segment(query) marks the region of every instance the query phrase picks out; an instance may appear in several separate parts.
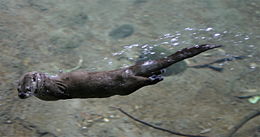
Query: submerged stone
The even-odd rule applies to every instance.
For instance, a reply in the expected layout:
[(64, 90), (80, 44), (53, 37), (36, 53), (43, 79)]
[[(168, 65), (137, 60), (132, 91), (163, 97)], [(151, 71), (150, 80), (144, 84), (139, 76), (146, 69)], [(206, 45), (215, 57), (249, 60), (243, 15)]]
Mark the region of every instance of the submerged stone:
[(130, 36), (132, 35), (134, 31), (134, 27), (132, 25), (128, 24), (123, 24), (125, 25), (122, 25), (117, 28), (116, 28), (109, 33), (109, 36), (115, 39), (125, 38)]
[(178, 74), (184, 72), (187, 68), (187, 64), (183, 61), (176, 63), (171, 66), (168, 68), (167, 68), (165, 73), (161, 75), (165, 76), (169, 76), (173, 74)]

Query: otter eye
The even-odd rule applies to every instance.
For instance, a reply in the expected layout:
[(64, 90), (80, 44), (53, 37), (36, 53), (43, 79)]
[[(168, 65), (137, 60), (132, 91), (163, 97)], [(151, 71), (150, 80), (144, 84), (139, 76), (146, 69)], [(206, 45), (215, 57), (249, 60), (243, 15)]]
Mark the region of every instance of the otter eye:
[(26, 92), (30, 92), (32, 90), (28, 87), (26, 87)]
[(34, 77), (31, 79), (34, 81), (36, 81), (36, 78)]

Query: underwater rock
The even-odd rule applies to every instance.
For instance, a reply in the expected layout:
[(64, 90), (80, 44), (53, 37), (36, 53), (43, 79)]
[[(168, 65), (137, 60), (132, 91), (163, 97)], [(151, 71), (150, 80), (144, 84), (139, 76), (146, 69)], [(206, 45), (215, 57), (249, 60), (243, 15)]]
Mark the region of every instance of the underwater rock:
[(161, 75), (165, 76), (169, 76), (173, 74), (178, 74), (184, 72), (187, 68), (187, 63), (186, 65), (185, 61), (180, 61), (182, 62), (179, 62), (166, 69), (166, 72), (163, 74)]
[(134, 27), (132, 25), (128, 24), (123, 24), (125, 25), (122, 25), (117, 28), (116, 28), (109, 33), (109, 36), (115, 39), (119, 39), (128, 37), (132, 35), (134, 31)]

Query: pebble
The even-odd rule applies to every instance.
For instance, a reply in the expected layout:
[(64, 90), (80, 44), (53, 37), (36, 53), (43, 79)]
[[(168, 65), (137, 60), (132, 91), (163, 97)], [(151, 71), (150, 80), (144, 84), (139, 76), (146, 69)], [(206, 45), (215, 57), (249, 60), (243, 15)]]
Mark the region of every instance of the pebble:
[(134, 31), (134, 27), (132, 25), (128, 24), (123, 24), (125, 25), (122, 25), (117, 28), (116, 28), (109, 33), (109, 36), (115, 39), (120, 39), (128, 37), (132, 35)]
[(213, 129), (210, 128), (208, 128), (203, 130), (199, 133), (201, 134), (204, 134), (209, 132)]
[(87, 120), (88, 124), (89, 123), (95, 122), (92, 120)]
[(113, 115), (108, 116), (111, 118), (112, 118), (116, 117)]
[(57, 132), (61, 132), (61, 129), (57, 128), (56, 130)]
[(249, 66), (251, 69), (254, 69), (259, 66), (255, 63), (250, 63)]
[(140, 109), (142, 107), (138, 105), (135, 105), (134, 108), (136, 109)]
[(107, 118), (102, 119), (105, 121), (103, 122), (107, 122), (111, 121)]
[(14, 123), (10, 120), (5, 121), (6, 124), (10, 124)]
[(80, 128), (84, 129), (83, 130), (88, 128), (85, 126), (84, 126)]

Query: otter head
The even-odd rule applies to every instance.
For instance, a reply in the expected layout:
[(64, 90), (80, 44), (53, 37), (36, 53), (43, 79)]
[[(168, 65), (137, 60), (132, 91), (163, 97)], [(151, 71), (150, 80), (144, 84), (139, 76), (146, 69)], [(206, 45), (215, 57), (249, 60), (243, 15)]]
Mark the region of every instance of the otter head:
[(24, 99), (25, 99), (33, 95), (35, 94), (33, 93), (36, 93), (38, 87), (36, 86), (38, 86), (38, 82), (41, 81), (40, 74), (36, 72), (29, 72), (25, 74), (20, 78), (20, 80), (19, 81), (17, 91), (18, 89), (18, 94), (19, 98)]

